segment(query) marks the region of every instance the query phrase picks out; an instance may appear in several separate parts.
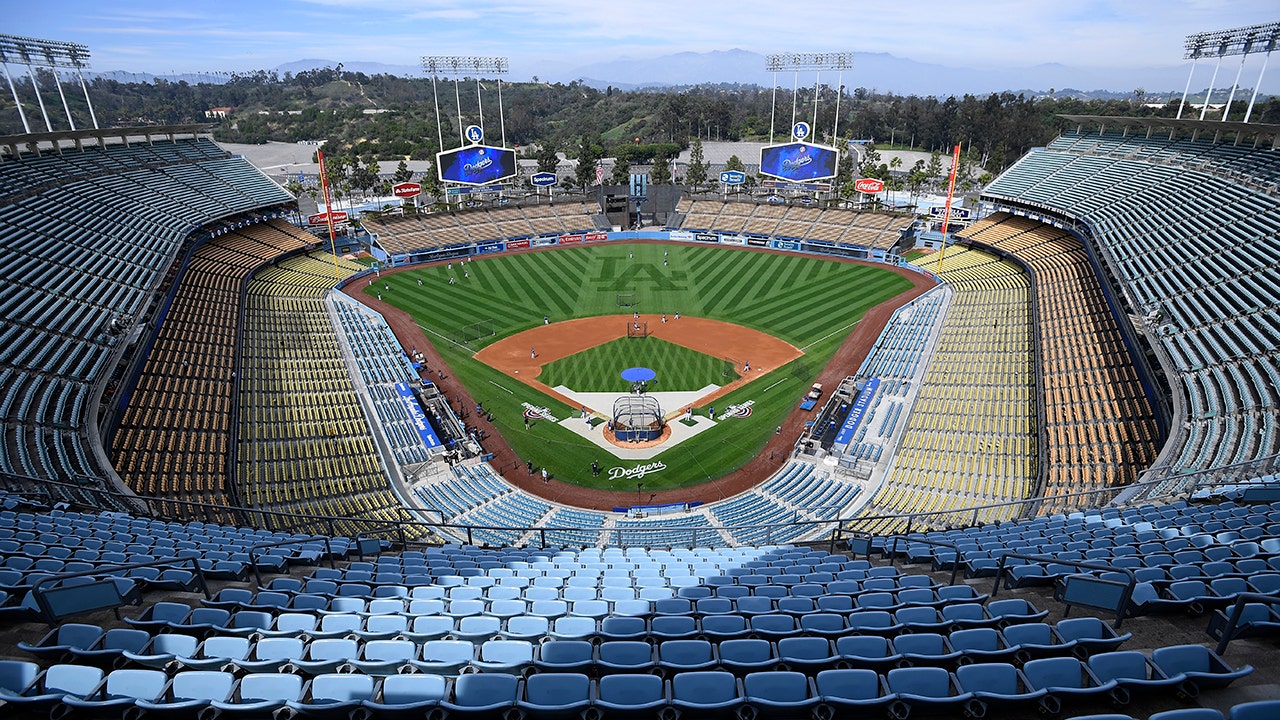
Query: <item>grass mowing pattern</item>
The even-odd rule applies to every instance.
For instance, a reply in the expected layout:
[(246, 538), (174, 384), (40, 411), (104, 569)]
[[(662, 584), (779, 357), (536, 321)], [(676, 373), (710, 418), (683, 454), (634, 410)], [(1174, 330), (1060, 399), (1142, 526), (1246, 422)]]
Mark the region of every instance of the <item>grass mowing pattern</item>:
[[(804, 350), (806, 355), (715, 402), (720, 407), (753, 399), (752, 417), (730, 419), (657, 456), (668, 469), (645, 476), (645, 487), (655, 490), (701, 484), (732, 471), (753, 457), (805, 392), (857, 320), (871, 307), (909, 289), (910, 281), (884, 269), (835, 262), (817, 257), (774, 254), (719, 246), (605, 243), (541, 252), (517, 253), (468, 263), (427, 267), (383, 277), (366, 289), (412, 314), (474, 398), (493, 411), (500, 432), (521, 458), (549, 469), (560, 481), (610, 488), (608, 481), (590, 476), (590, 462), (597, 458), (605, 468), (640, 464), (614, 460), (584, 439), (553, 423), (536, 421), (530, 430), (524, 430), (522, 401), (546, 407), (561, 419), (577, 411), (472, 359), (472, 353), (491, 341), (543, 323), (544, 314), (553, 322), (584, 316), (663, 312), (706, 317), (746, 326), (782, 339)], [(452, 342), (462, 327), (483, 319), (493, 319), (495, 336), (464, 347)], [(636, 307), (617, 308), (616, 294), (635, 293)]]
[(656, 391), (697, 390), (712, 384), (722, 386), (737, 379), (739, 375), (725, 360), (707, 355), (655, 337), (640, 338), (620, 338), (545, 365), (537, 379), (553, 388), (562, 385), (581, 392), (629, 392), (631, 384), (620, 377), (621, 370), (631, 367), (647, 367), (656, 371), (656, 378), (650, 387)]

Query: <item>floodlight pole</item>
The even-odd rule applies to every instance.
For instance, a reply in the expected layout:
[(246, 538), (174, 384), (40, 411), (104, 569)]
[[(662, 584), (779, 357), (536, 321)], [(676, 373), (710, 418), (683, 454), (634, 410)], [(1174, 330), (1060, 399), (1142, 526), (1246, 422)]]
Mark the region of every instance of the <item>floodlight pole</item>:
[(52, 132), (52, 127), (40, 91), (34, 66), (28, 62), (27, 66), (27, 71), (32, 83), (35, 94), (48, 132)]
[(1220, 54), (1215, 65), (1215, 69), (1208, 87), (1199, 118), (1202, 122), (1205, 118), (1209, 104), (1209, 101), (1213, 93), (1217, 75), (1221, 65), (1222, 55)]
[(1226, 106), (1224, 108), (1221, 120), (1224, 122), (1226, 121), (1238, 86), (1245, 62), (1248, 56), (1247, 52), (1241, 56), (1241, 62), (1238, 67), (1237, 74), (1231, 88)]
[(9, 72), (6, 62), (0, 62), (13, 97), (16, 106), (20, 116), (25, 133), (30, 134), (31, 132), (29, 124), (24, 112), (18, 95), (16, 91), (16, 87)]
[(841, 70), (838, 75), (837, 91), (837, 95), (835, 113), (832, 136), (832, 144), (834, 145), (839, 140), (838, 131), (838, 127), (840, 116), (840, 106), (843, 93), (843, 71)]
[(54, 72), (55, 86), (56, 86), (66, 114), (70, 127), (72, 131), (76, 130), (75, 124), (69, 109), (69, 107), (59, 79), (56, 70)]
[(771, 105), (770, 132), (769, 144), (774, 144), (775, 117), (776, 113), (776, 102), (777, 80), (777, 73), (776, 69), (773, 73), (773, 85)]
[[(1243, 122), (1248, 123), (1252, 113), (1262, 80), (1266, 70), (1270, 55), (1272, 51), (1273, 47), (1269, 47), (1265, 55), (1258, 79), (1254, 86), (1250, 101)], [(1272, 46), (1275, 46), (1273, 41)]]
[(1196, 64), (1199, 58), (1198, 55), (1192, 58), (1193, 61), (1179, 106), (1177, 114), (1175, 119), (1180, 119), (1185, 105)]

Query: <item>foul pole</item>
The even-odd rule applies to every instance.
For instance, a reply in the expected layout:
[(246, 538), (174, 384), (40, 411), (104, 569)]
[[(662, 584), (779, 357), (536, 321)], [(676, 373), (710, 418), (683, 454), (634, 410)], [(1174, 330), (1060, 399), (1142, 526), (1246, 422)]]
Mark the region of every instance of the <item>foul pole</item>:
[(961, 148), (961, 144), (956, 144), (953, 151), (952, 164), (949, 179), (948, 190), (943, 219), (942, 232), (942, 245), (935, 268), (935, 276), (940, 274), (941, 266), (947, 247), (947, 235), (952, 207), (953, 197)]
[(336, 283), (341, 281), (341, 274), (337, 261), (336, 240), (331, 203), (331, 198), (326, 169), (325, 159), (322, 151), (317, 150), (317, 154), (322, 192), (325, 205), (325, 214), (331, 245)]

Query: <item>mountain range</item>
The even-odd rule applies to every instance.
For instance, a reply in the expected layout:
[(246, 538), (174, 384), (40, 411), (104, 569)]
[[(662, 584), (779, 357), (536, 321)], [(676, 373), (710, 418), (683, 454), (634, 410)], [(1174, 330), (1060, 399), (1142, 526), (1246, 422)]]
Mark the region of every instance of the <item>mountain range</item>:
[[(1136, 88), (1144, 88), (1149, 102), (1177, 97), (1187, 78), (1187, 66), (1089, 68), (1050, 63), (1029, 66), (980, 69), (925, 63), (887, 53), (855, 53), (852, 69), (844, 72), (842, 80), (846, 88), (860, 88), (883, 93), (940, 97), (1008, 91), (1037, 95), (1050, 93), (1088, 97), (1130, 96)], [(545, 82), (570, 82), (576, 80), (600, 89), (611, 87), (626, 90), (720, 84), (772, 86), (775, 78), (767, 72), (765, 55), (741, 49), (683, 52), (648, 58), (622, 58), (582, 65), (571, 69), (529, 75)], [(205, 82), (226, 82), (227, 73), (198, 73), (163, 75), (117, 71), (98, 74), (122, 81), (150, 81), (159, 77), (170, 81)], [(343, 69), (372, 75), (381, 73), (409, 77), (423, 77), (423, 70), (417, 66), (343, 60)], [(337, 65), (337, 61), (322, 59), (300, 59), (272, 68), (281, 74)], [(838, 79), (832, 70), (822, 74), (823, 84), (834, 85)], [(790, 85), (787, 73), (779, 73), (778, 86)]]

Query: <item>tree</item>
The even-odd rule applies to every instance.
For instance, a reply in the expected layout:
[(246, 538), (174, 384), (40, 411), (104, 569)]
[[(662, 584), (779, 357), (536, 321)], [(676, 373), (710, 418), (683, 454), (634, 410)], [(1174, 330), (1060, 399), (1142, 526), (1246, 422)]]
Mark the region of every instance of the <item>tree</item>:
[(942, 175), (942, 165), (940, 153), (936, 151), (931, 153), (927, 166), (923, 169), (928, 184), (936, 186)]
[(672, 181), (672, 176), (670, 168), (670, 158), (663, 152), (654, 158), (653, 168), (650, 174), (651, 183), (658, 185), (670, 184)]
[(584, 135), (581, 140), (577, 167), (575, 173), (575, 179), (579, 187), (586, 188), (596, 184), (596, 175), (597, 163), (603, 157), (603, 149), (596, 143)]
[(392, 177), (393, 183), (402, 183), (411, 180), (413, 174), (411, 170), (407, 167), (407, 163), (402, 159), (399, 163)]
[(556, 172), (559, 162), (555, 143), (550, 141), (544, 141), (541, 145), (536, 155), (537, 165), (538, 172)]
[(608, 183), (615, 185), (628, 185), (630, 181), (631, 170), (630, 161), (624, 156), (616, 158)]
[(725, 169), (731, 171), (745, 172), (746, 168), (744, 164), (736, 154), (729, 157), (726, 163)]
[(695, 138), (691, 144), (690, 153), (690, 159), (686, 174), (686, 183), (694, 187), (697, 187), (706, 183), (707, 179), (708, 165), (704, 160), (703, 149), (701, 139)]

